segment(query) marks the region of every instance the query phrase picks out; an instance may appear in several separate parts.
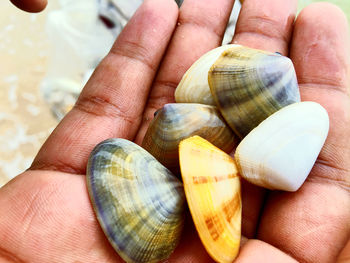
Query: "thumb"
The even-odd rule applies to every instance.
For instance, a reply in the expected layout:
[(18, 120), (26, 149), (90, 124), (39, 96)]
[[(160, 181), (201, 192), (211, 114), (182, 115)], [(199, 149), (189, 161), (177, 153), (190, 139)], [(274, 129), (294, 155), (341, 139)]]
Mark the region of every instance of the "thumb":
[(47, 4), (47, 0), (10, 0), (15, 6), (25, 11), (29, 12), (33, 12), (33, 13), (42, 11), (43, 10), (44, 10)]

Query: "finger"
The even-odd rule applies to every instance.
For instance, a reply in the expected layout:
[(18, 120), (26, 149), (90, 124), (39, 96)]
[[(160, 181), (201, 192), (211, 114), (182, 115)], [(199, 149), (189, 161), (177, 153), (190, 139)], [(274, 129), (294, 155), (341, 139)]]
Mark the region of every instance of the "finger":
[[(338, 173), (342, 169), (342, 165), (348, 164), (350, 159), (350, 153), (346, 151), (348, 146), (349, 124), (349, 91), (350, 49), (347, 20), (345, 16), (341, 10), (335, 6), (324, 3), (311, 6), (305, 10), (297, 20), (295, 33), (291, 48), (291, 57), (296, 69), (302, 100), (306, 100), (316, 101), (326, 108), (330, 118), (330, 130), (327, 141), (319, 157), (316, 174), (326, 174), (319, 170), (328, 166), (337, 168), (331, 177), (341, 182), (344, 178), (339, 178)], [(326, 14), (328, 18), (326, 22), (323, 18), (322, 23), (312, 24), (324, 17)], [(329, 22), (328, 19), (334, 19)]]
[(118, 38), (110, 52), (98, 67), (82, 92), (75, 106), (59, 125), (46, 142), (35, 159), (31, 169), (52, 169), (75, 173), (84, 173), (88, 156), (94, 146), (104, 139), (112, 137), (119, 137), (133, 140), (140, 123), (150, 87), (158, 67), (172, 34), (177, 20), (178, 8), (174, 0), (149, 0), (144, 2)]
[(293, 25), (297, 9), (297, 0), (286, 1), (272, 0), (264, 1), (253, 0), (249, 1), (244, 1), (237, 23), (234, 39), (232, 43), (236, 43), (254, 48), (265, 50), (273, 52), (278, 52), (285, 55), (288, 55), (288, 49), (293, 29)]
[(263, 263), (267, 262), (274, 263), (296, 263), (298, 262), (288, 255), (274, 247), (266, 243), (259, 240), (255, 240), (251, 239), (246, 242), (242, 247), (238, 256), (235, 261), (235, 263), (252, 263), (250, 262), (259, 263)]
[[(235, 43), (272, 52), (279, 52), (285, 55), (289, 53), (288, 49), (293, 29), (293, 25), (297, 8), (297, 0), (288, 1), (272, 0), (261, 1), (259, 0), (252, 0), (248, 1), (244, 1), (237, 24), (233, 43)], [(249, 238), (254, 238), (256, 234), (256, 229), (264, 199), (265, 190), (243, 181), (242, 190), (242, 201), (243, 205), (242, 226), (242, 233)]]
[(46, 0), (10, 0), (14, 5), (23, 10), (29, 12), (39, 12), (45, 9), (47, 2)]
[(259, 227), (259, 238), (283, 250), (302, 262), (335, 262), (338, 255), (348, 239), (350, 232), (350, 197), (349, 193), (350, 185), (350, 146), (349, 142), (350, 126), (350, 100), (346, 92), (349, 81), (347, 73), (349, 69), (349, 42), (347, 22), (345, 16), (339, 9), (332, 5), (324, 3), (311, 5), (302, 11), (296, 21), (291, 48), (291, 57), (295, 65), (300, 87), (302, 99), (316, 101), (327, 109), (330, 119), (330, 131), (325, 145), (311, 173), (301, 189), (295, 193), (284, 193), (274, 192), (269, 198)]
[(233, 6), (234, 0), (204, 0), (200, 1), (194, 0), (186, 0), (181, 7), (179, 17), (178, 26), (175, 32), (167, 53), (162, 64), (152, 89), (144, 114), (142, 126), (136, 138), (136, 143), (141, 143), (150, 122), (153, 118), (154, 113), (157, 109), (161, 108), (164, 104), (174, 102), (174, 91), (187, 69), (203, 54), (221, 44), (224, 32)]

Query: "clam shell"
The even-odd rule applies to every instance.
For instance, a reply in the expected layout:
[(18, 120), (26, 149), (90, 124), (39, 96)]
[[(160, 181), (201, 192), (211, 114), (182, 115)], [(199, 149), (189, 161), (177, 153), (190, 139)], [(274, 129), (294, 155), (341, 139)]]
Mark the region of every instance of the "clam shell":
[(157, 113), (149, 127), (142, 143), (142, 147), (155, 157), (160, 162), (169, 169), (175, 172), (178, 172), (179, 163), (178, 158), (178, 146), (181, 140), (185, 139), (194, 135), (201, 136), (226, 152), (231, 152), (233, 147), (237, 145), (238, 139), (224, 121), (216, 107), (200, 104), (182, 103), (176, 103), (172, 104), (167, 104), (161, 109)]
[(208, 73), (211, 67), (224, 51), (230, 48), (239, 47), (239, 45), (235, 45), (231, 44), (218, 47), (208, 52), (202, 56), (190, 67), (184, 75), (182, 79), (176, 89), (175, 94), (175, 99), (177, 103), (198, 103), (210, 105), (215, 105), (214, 101), (211, 94), (208, 82)]
[(328, 133), (329, 125), (328, 115), (325, 109), (319, 104), (312, 102), (302, 102), (290, 105), (275, 113), (265, 120), (242, 140), (236, 150), (235, 157), (240, 173), (245, 179), (252, 183), (266, 188), (290, 191), (296, 191), (303, 184), (314, 164), (325, 141)]
[(181, 142), (179, 147), (181, 171), (183, 180), (186, 197), (194, 223), (203, 244), (210, 256), (217, 262), (232, 262), (238, 254), (241, 235), (241, 202), (240, 181), (235, 162), (231, 157), (202, 138), (198, 136), (194, 136)]
[(90, 197), (99, 222), (109, 241), (121, 257), (127, 262), (156, 262), (168, 258), (176, 246), (179, 240), (183, 224), (184, 194), (181, 182), (153, 157), (138, 145), (123, 139), (109, 139), (97, 145), (91, 154), (87, 169), (87, 183)]
[(296, 75), (293, 64), (290, 59), (279, 54), (267, 52), (241, 46), (225, 50), (222, 54), (210, 69), (208, 78), (211, 91), (215, 102), (227, 122), (230, 126), (241, 139), (245, 136), (262, 121), (275, 112), (285, 106), (300, 101), (300, 97)]

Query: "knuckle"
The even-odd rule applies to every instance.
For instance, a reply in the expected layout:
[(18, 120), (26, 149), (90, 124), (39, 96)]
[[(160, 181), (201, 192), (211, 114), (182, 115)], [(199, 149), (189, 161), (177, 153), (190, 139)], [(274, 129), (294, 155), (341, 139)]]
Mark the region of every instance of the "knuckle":
[(133, 125), (136, 118), (130, 113), (130, 109), (123, 109), (120, 105), (115, 104), (106, 97), (98, 96), (81, 96), (74, 107), (75, 109), (90, 115), (93, 115), (97, 117), (104, 117), (120, 119), (129, 123)]

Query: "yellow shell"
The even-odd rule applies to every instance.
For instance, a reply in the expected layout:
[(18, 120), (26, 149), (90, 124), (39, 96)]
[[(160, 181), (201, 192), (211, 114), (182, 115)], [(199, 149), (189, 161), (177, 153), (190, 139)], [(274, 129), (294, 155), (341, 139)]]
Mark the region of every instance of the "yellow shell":
[(180, 163), (181, 171), (186, 197), (193, 220), (201, 240), (207, 251), (214, 260), (218, 262), (232, 262), (238, 254), (240, 244), (241, 232), (241, 190), (240, 181), (237, 168), (233, 159), (228, 155), (199, 136), (193, 136), (181, 142), (179, 147)]

